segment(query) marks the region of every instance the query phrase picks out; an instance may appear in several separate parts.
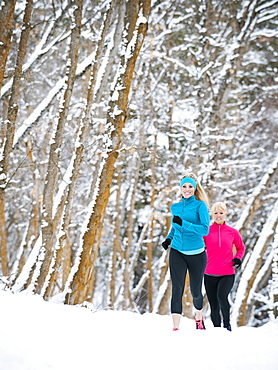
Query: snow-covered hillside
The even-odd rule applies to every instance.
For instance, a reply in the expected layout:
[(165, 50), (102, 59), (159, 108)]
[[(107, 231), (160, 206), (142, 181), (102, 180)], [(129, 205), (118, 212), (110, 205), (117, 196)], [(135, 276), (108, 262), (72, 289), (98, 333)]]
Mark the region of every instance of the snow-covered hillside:
[(259, 328), (244, 327), (236, 328), (229, 332), (221, 328), (213, 328), (209, 319), (206, 320), (207, 331), (196, 331), (193, 320), (183, 318), (180, 332), (171, 331), (171, 317), (152, 314), (141, 315), (129, 312), (117, 311), (103, 311), (93, 312), (87, 308), (77, 307), (45, 302), (41, 297), (0, 291), (0, 315), (1, 319), (0, 340), (0, 370), (83, 370), (88, 369), (107, 370), (119, 369), (123, 370), (180, 369), (211, 370), (277, 370), (278, 366), (278, 325), (273, 322)]

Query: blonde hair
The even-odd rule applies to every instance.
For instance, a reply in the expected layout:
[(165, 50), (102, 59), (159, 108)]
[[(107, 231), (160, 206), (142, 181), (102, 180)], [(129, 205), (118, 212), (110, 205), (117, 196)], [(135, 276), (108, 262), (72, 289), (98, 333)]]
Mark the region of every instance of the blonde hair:
[(216, 210), (220, 209), (225, 213), (227, 213), (227, 207), (225, 203), (221, 202), (217, 202), (213, 204), (211, 208), (211, 213), (215, 212)]
[(187, 173), (181, 178), (189, 177), (196, 181), (197, 186), (196, 187), (194, 195), (195, 195), (196, 199), (200, 200), (205, 202), (208, 208), (209, 208), (209, 200), (207, 195), (200, 182), (197, 177), (194, 173)]

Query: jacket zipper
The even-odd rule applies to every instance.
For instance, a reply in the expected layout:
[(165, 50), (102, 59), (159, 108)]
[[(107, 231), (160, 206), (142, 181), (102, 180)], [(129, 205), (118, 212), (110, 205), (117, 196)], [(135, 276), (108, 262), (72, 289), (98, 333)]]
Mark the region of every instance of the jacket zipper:
[(219, 241), (219, 247), (222, 247), (221, 242), (221, 232), (220, 231), (221, 225), (219, 225), (218, 229), (219, 233), (218, 231)]

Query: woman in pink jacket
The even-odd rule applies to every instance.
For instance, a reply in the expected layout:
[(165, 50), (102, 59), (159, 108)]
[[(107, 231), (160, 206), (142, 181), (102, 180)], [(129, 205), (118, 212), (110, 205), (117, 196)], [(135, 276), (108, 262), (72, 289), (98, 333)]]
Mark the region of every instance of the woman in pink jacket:
[(214, 223), (210, 226), (210, 230), (208, 235), (204, 237), (206, 248), (208, 262), (204, 274), (204, 282), (207, 295), (211, 310), (211, 317), (214, 327), (221, 327), (221, 314), (223, 321), (223, 325), (227, 330), (231, 331), (230, 318), (230, 305), (228, 300), (228, 296), (233, 286), (235, 278), (235, 267), (238, 268), (241, 266), (241, 262), (245, 249), (242, 239), (238, 231), (225, 223), (225, 219), (227, 215), (227, 208), (225, 204), (221, 202), (216, 202), (211, 209), (211, 213)]

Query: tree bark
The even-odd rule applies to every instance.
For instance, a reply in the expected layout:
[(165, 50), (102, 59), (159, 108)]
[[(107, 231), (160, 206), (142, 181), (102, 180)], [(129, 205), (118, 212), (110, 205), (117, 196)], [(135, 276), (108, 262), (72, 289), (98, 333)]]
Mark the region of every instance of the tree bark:
[(136, 196), (139, 178), (139, 172), (141, 160), (139, 155), (136, 152), (134, 155), (134, 162), (132, 173), (132, 184), (129, 190), (129, 194), (127, 197), (130, 201), (126, 208), (128, 213), (127, 217), (126, 240), (124, 254), (124, 265), (123, 278), (124, 290), (123, 305), (123, 309), (127, 309), (129, 307), (133, 307), (133, 303), (131, 299), (131, 277), (134, 271), (131, 268), (130, 260), (131, 256), (132, 237), (134, 226), (134, 213)]
[(40, 212), (39, 191), (39, 186), (40, 180), (38, 175), (38, 171), (35, 159), (34, 160), (32, 145), (29, 139), (26, 144), (30, 165), (30, 169), (32, 173), (33, 181), (32, 194), (31, 203), (32, 205), (30, 213), (30, 218), (27, 229), (26, 236), (22, 241), (22, 248), (19, 252), (21, 253), (18, 260), (16, 270), (15, 268), (13, 272), (14, 276), (13, 281), (15, 282), (22, 270), (26, 262), (28, 252), (32, 250), (39, 236), (40, 224)]
[(168, 253), (163, 253), (162, 259), (163, 258), (167, 259), (167, 263), (164, 264), (164, 268), (160, 270), (167, 273), (162, 277), (164, 277), (163, 281), (160, 281), (159, 286), (158, 292), (154, 306), (153, 313), (158, 313), (156, 314), (164, 315), (168, 314), (169, 310), (169, 302), (171, 295), (172, 289), (172, 285), (171, 281), (169, 268), (168, 257), (169, 253), (167, 252)]
[(276, 232), (274, 237), (273, 248), (273, 252), (272, 273), (272, 282), (273, 306), (273, 312), (275, 320), (278, 316), (278, 230), (276, 227)]
[(117, 183), (116, 198), (115, 211), (116, 217), (115, 221), (114, 234), (113, 250), (111, 252), (110, 272), (109, 277), (109, 307), (113, 309), (115, 308), (116, 294), (116, 281), (117, 263), (118, 255), (121, 249), (121, 244), (120, 235), (121, 227), (120, 206), (120, 200), (122, 180), (122, 165), (119, 165), (117, 169)]
[(96, 90), (96, 95), (95, 100), (96, 104), (99, 104), (103, 93), (108, 84), (108, 80), (114, 65), (116, 63), (116, 59), (117, 53), (119, 50), (119, 46), (121, 41), (123, 29), (124, 29), (124, 18), (126, 6), (126, 1), (124, 0), (120, 0), (118, 4), (118, 19), (113, 39), (113, 47), (108, 57), (109, 59), (101, 80), (100, 85), (97, 91)]
[[(81, 123), (81, 127), (78, 136), (75, 147), (76, 149), (74, 155), (72, 175), (70, 181), (70, 183), (66, 197), (66, 205), (64, 213), (62, 228), (62, 234), (59, 238), (58, 243), (58, 247), (56, 251), (55, 263), (54, 268), (51, 274), (49, 283), (44, 296), (45, 299), (49, 299), (52, 295), (54, 291), (54, 286), (58, 277), (58, 272), (61, 268), (64, 251), (65, 242), (68, 240), (68, 228), (70, 223), (73, 201), (84, 153), (87, 136), (89, 127), (90, 117), (93, 101), (95, 84), (105, 40), (111, 21), (114, 1), (113, 0), (107, 14), (97, 47), (95, 61), (93, 64), (87, 94), (87, 101), (84, 116)], [(92, 294), (88, 293), (89, 297)]]
[[(169, 301), (171, 297), (172, 290), (172, 286), (169, 269), (169, 247), (167, 254), (162, 255), (162, 258), (164, 258), (164, 265), (162, 262), (162, 267), (160, 272), (159, 287), (159, 293), (155, 304), (156, 310), (158, 314), (167, 314), (169, 311)], [(165, 220), (165, 234), (164, 239), (167, 236), (171, 227), (171, 218), (170, 206), (174, 200), (174, 193), (171, 188), (172, 184), (176, 182), (175, 173), (173, 166), (168, 166), (167, 171), (169, 174), (169, 185), (165, 189), (165, 194), (163, 195), (168, 201), (168, 206), (166, 215)], [(175, 152), (175, 141), (172, 136), (173, 132), (173, 117), (175, 101), (172, 100), (169, 109), (168, 114), (169, 118), (167, 126), (169, 133), (169, 151), (173, 156)], [(171, 96), (173, 93), (173, 87), (172, 82), (169, 78), (168, 82), (168, 86)], [(170, 158), (170, 163), (176, 159)], [(163, 296), (160, 292), (161, 289), (163, 292)]]
[[(6, 138), (4, 143), (3, 156), (0, 165), (0, 211), (1, 215), (0, 220), (1, 223), (0, 228), (1, 232), (0, 237), (0, 253), (2, 268), (3, 275), (9, 275), (8, 251), (7, 240), (7, 235), (5, 215), (5, 190), (9, 183), (8, 176), (9, 162), (13, 144), (16, 120), (17, 118), (19, 94), (21, 85), (22, 73), (22, 69), (25, 57), (26, 56), (27, 44), (31, 28), (31, 24), (30, 24), (33, 6), (33, 0), (28, 0), (26, 4), (22, 27), (22, 30), (19, 45), (13, 81), (11, 95), (9, 100), (6, 133)], [(7, 42), (2, 61), (0, 57), (0, 84), (1, 82), (1, 72), (6, 62), (6, 56), (5, 54), (9, 48), (9, 41), (4, 39)], [(12, 2), (7, 15), (7, 27), (11, 26), (10, 21), (13, 3)], [(8, 6), (6, 1), (6, 6), (4, 6), (4, 10)], [(5, 36), (6, 32), (2, 30)], [(1, 31), (2, 24), (1, 23), (0, 30)], [(10, 32), (8, 28), (7, 32)]]
[[(155, 133), (154, 138), (154, 143), (153, 150), (151, 158), (151, 196), (150, 206), (152, 210), (152, 214), (150, 223), (149, 234), (149, 242), (147, 246), (147, 270), (149, 271), (148, 280), (148, 308), (149, 312), (153, 312), (153, 273), (152, 268), (153, 260), (152, 262), (153, 256), (153, 240), (154, 236), (155, 218), (155, 208), (156, 190), (155, 183), (156, 185), (155, 171), (156, 167), (157, 151), (157, 133)], [(157, 126), (156, 129), (157, 132)]]
[(13, 19), (15, 6), (17, 0), (8, 0), (10, 1), (5, 1), (1, 8), (0, 15), (0, 90), (1, 90), (4, 77), (5, 70), (8, 57), (10, 49), (13, 31)]
[(40, 272), (37, 280), (36, 293), (40, 294), (43, 288), (44, 283), (48, 274), (53, 255), (53, 248), (55, 233), (53, 218), (53, 202), (59, 166), (60, 150), (63, 140), (64, 130), (67, 117), (76, 75), (76, 71), (78, 59), (81, 29), (82, 18), (83, 0), (72, 0), (73, 13), (71, 39), (69, 50), (68, 62), (68, 66), (66, 70), (65, 91), (63, 95), (55, 136), (50, 148), (48, 167), (45, 182), (45, 186), (43, 194), (42, 229), (42, 250), (44, 254), (44, 258), (40, 268)]
[(244, 234), (248, 226), (252, 221), (257, 211), (261, 204), (261, 200), (271, 183), (274, 178), (275, 178), (278, 171), (278, 154), (276, 156), (265, 172), (264, 176), (261, 179), (259, 183), (255, 188), (249, 197), (240, 217), (237, 222), (235, 228)]
[[(84, 292), (86, 288), (88, 271), (92, 269), (96, 260), (98, 253), (99, 238), (102, 227), (105, 210), (108, 202), (115, 164), (118, 156), (122, 137), (122, 132), (127, 116), (128, 99), (135, 65), (147, 31), (147, 18), (135, 28), (131, 29), (132, 22), (126, 24), (126, 32), (133, 37), (125, 46), (124, 50), (128, 51), (130, 46), (130, 54), (122, 57), (121, 68), (123, 72), (121, 72), (110, 100), (107, 119), (107, 125), (109, 129), (107, 136), (108, 141), (106, 158), (104, 158), (102, 171), (99, 178), (98, 191), (91, 216), (89, 220), (87, 230), (84, 235), (83, 240), (83, 248), (79, 265), (78, 270), (75, 274), (71, 284), (70, 291), (66, 294), (65, 303), (74, 304), (82, 303), (84, 299)], [(143, 4), (143, 16), (148, 17), (150, 10), (150, 1), (146, 0)], [(139, 13), (139, 7), (133, 15), (137, 21)], [(128, 2), (126, 10), (130, 11), (132, 2)]]
[(235, 313), (238, 325), (241, 326), (246, 325), (247, 321), (248, 301), (250, 301), (250, 292), (252, 288), (257, 275), (261, 266), (264, 254), (270, 242), (273, 237), (274, 230), (276, 229), (278, 222), (278, 201), (276, 201), (272, 211), (268, 217), (258, 240), (243, 272), (241, 278), (238, 288), (234, 308)]

